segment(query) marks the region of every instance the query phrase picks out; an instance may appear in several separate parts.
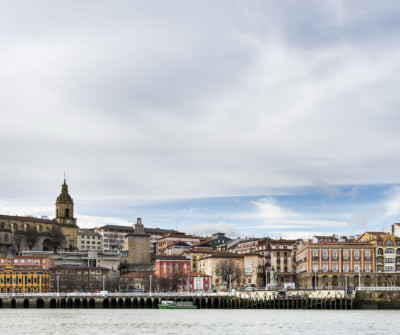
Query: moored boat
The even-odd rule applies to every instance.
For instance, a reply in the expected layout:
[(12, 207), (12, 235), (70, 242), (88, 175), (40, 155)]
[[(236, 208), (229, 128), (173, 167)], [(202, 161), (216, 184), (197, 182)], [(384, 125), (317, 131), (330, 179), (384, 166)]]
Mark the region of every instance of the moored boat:
[(194, 302), (188, 301), (177, 301), (177, 302), (169, 300), (164, 300), (166, 301), (162, 301), (160, 305), (159, 303), (158, 306), (160, 309), (197, 309), (197, 306), (192, 303)]

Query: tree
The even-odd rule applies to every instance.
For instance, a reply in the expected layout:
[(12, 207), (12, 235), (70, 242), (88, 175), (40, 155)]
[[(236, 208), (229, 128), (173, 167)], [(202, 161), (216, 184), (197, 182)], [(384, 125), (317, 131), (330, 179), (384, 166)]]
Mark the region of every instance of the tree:
[(39, 237), (39, 234), (36, 228), (30, 225), (28, 225), (26, 226), (25, 235), (25, 239), (28, 246), (29, 250), (33, 250), (32, 249), (36, 243)]
[(224, 259), (217, 264), (217, 267), (215, 272), (217, 276), (221, 277), (222, 281), (227, 283), (228, 285), (230, 280), (232, 283), (236, 281), (236, 286), (239, 286), (241, 281), (242, 273), (241, 269), (235, 263), (232, 258), (227, 258), (229, 259)]
[(65, 237), (62, 232), (60, 227), (55, 225), (52, 228), (51, 232), (50, 230), (50, 236), (49, 236), (54, 253), (56, 253), (58, 248), (62, 245), (65, 240)]

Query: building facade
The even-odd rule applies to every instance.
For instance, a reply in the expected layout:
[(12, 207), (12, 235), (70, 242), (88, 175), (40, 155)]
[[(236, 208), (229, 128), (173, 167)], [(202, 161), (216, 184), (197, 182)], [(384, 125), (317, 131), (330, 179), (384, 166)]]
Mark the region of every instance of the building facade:
[[(48, 267), (44, 263), (34, 264), (33, 263), (29, 264), (25, 263), (25, 259), (18, 258), (20, 265), (15, 265), (14, 262), (15, 261), (14, 257), (7, 257), (4, 266), (0, 266), (0, 293), (45, 293), (50, 292), (50, 270), (49, 270), (40, 266)], [(4, 258), (0, 259), (4, 261)]]
[(63, 249), (61, 250), (76, 250), (77, 246), (77, 231), (76, 220), (74, 217), (74, 203), (68, 192), (68, 186), (64, 178), (61, 194), (57, 197), (56, 204), (56, 218), (50, 219), (44, 216), (40, 218), (19, 216), (0, 215), (0, 252), (7, 253), (10, 248), (17, 252), (24, 250), (37, 250), (42, 251)]
[(145, 233), (143, 225), (140, 218), (138, 218), (133, 231), (125, 236), (125, 241), (124, 250), (128, 252), (127, 258), (126, 260), (128, 264), (133, 265), (138, 265), (151, 266), (151, 244), (150, 235)]
[(368, 243), (374, 246), (375, 250), (374, 258), (375, 262), (374, 267), (376, 271), (375, 282), (375, 286), (385, 287), (388, 286), (400, 286), (400, 238), (390, 233), (380, 232), (365, 232), (357, 241), (359, 242)]
[[(50, 269), (51, 283), (51, 292), (94, 292), (95, 290), (112, 289), (115, 285), (110, 287), (110, 279), (109, 274), (110, 270), (102, 267), (55, 267)], [(116, 288), (118, 288), (118, 284), (116, 284)]]
[(375, 280), (375, 249), (373, 245), (368, 243), (326, 241), (317, 243), (307, 242), (296, 252), (296, 263), (297, 281), (300, 287), (316, 288), (316, 286), (324, 288), (341, 287), (370, 286), (374, 286)]
[(94, 251), (101, 252), (102, 250), (103, 243), (101, 234), (86, 230), (78, 230), (77, 235), (77, 247), (78, 251)]
[(198, 272), (191, 272), (189, 276), (189, 291), (193, 292), (197, 292), (208, 291), (211, 289), (211, 276)]
[(211, 277), (211, 289), (228, 289), (230, 284), (232, 289), (243, 286), (244, 276), (244, 255), (240, 255), (235, 253), (221, 252), (216, 252), (201, 259), (198, 263), (199, 272), (207, 275)]

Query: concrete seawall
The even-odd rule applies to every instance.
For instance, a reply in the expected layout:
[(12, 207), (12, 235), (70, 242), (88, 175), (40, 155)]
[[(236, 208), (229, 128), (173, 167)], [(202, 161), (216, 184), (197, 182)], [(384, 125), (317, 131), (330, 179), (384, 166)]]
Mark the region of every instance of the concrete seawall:
[(9, 297), (0, 299), (0, 308), (49, 308), (106, 309), (157, 309), (159, 303), (163, 300), (186, 301), (191, 301), (200, 309), (321, 309), (342, 310), (351, 309), (354, 307), (352, 299), (340, 298), (277, 298), (260, 299), (233, 297), (228, 296), (222, 297), (208, 296), (196, 297), (198, 296), (178, 297), (174, 296), (150, 297), (98, 297), (94, 298), (76, 297), (55, 297), (51, 298), (33, 297), (26, 298), (22, 297)]
[(391, 291), (383, 290), (365, 291), (361, 290), (356, 292), (354, 302), (354, 307), (358, 309), (400, 309), (400, 291)]

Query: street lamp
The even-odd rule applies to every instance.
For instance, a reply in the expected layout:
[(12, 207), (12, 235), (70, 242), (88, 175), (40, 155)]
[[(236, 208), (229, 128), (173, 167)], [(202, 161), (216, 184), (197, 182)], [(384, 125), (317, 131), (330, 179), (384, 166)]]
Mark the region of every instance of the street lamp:
[(150, 280), (150, 289), (149, 294), (151, 297), (152, 292), (151, 294), (152, 290), (152, 275), (149, 276)]
[(188, 270), (187, 283), (187, 292), (189, 296), (190, 290), (190, 273)]
[(229, 274), (229, 295), (231, 295), (231, 282), (232, 276), (233, 275)]
[(103, 291), (105, 291), (105, 275), (103, 275)]
[(345, 275), (345, 298), (347, 298), (347, 275)]
[(56, 279), (57, 277), (57, 296), (59, 296), (59, 281), (60, 277), (57, 275)]
[(315, 283), (315, 290), (317, 290), (317, 270), (313, 271), (315, 272), (315, 280), (313, 281), (315, 281), (314, 285)]
[(268, 283), (268, 271), (266, 268), (265, 272), (266, 278), (266, 282), (265, 289), (267, 289)]
[(361, 272), (360, 274), (361, 270), (359, 266), (359, 270), (358, 268), (359, 272), (358, 270), (359, 274), (359, 290), (361, 286)]

